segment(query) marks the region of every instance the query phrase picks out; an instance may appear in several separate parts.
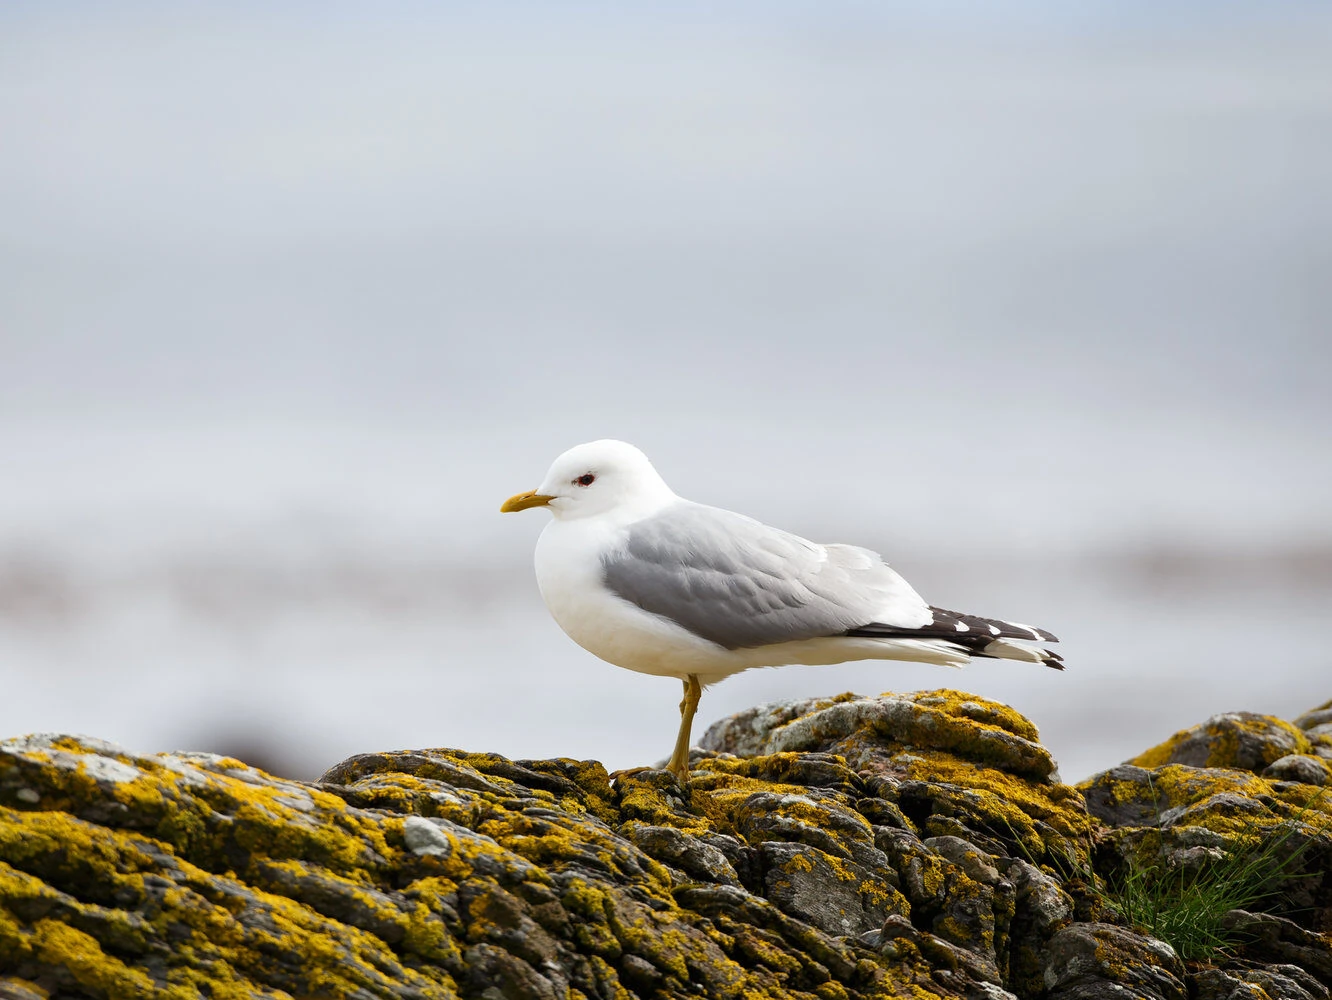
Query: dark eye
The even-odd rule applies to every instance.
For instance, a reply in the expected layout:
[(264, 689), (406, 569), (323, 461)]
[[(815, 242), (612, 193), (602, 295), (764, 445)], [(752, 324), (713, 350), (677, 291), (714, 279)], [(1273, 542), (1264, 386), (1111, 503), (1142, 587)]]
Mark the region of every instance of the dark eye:
[(578, 477), (574, 482), (578, 485), (584, 487), (591, 485), (595, 480), (596, 477), (591, 473), (586, 473)]

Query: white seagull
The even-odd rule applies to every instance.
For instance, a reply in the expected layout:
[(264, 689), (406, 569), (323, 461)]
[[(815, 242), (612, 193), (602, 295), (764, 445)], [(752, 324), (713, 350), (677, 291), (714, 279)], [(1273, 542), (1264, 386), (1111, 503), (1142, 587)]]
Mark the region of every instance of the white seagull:
[(641, 450), (619, 440), (601, 440), (575, 446), (556, 459), (538, 489), (512, 496), (500, 507), (503, 513), (544, 506), (554, 514), (536, 545), (535, 568), (541, 594), (556, 623), (580, 646), (614, 665), (643, 673), (680, 678), (684, 685), (680, 729), (668, 767), (686, 784), (692, 722), (703, 687), (750, 668), (794, 664), (831, 664), (861, 659), (896, 659), (961, 667), (973, 657), (1021, 660), (1063, 669), (1058, 654), (1019, 643), (1058, 640), (1050, 632), (1018, 623), (957, 613), (928, 605), (876, 552), (848, 544), (818, 544), (734, 512), (691, 502), (673, 493)]

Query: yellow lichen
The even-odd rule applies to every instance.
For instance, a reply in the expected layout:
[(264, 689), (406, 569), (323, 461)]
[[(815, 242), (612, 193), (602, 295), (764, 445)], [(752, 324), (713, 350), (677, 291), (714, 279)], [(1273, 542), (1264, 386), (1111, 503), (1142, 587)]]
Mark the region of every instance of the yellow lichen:
[(840, 881), (853, 883), (859, 881), (859, 877), (855, 872), (851, 870), (847, 863), (841, 859), (825, 853), (824, 857), (827, 863), (831, 868), (836, 876)]
[(50, 997), (50, 991), (36, 983), (21, 978), (10, 976), (0, 976), (0, 996), (7, 996), (16, 990), (23, 990), (44, 999)]
[(57, 920), (43, 919), (35, 923), (31, 937), (31, 950), (34, 958), (41, 962), (66, 969), (78, 984), (96, 995), (104, 996), (109, 1000), (132, 1000), (151, 995), (167, 1000), (194, 1000), (190, 992), (174, 987), (154, 990), (154, 984), (147, 974), (105, 953), (96, 939), (90, 935)]
[(1262, 747), (1260, 765), (1266, 765), (1289, 753), (1307, 753), (1311, 747), (1307, 738), (1296, 726), (1273, 716), (1254, 716), (1229, 715), (1216, 717), (1199, 726), (1177, 732), (1164, 742), (1131, 759), (1128, 763), (1147, 768), (1161, 767), (1171, 762), (1181, 744), (1203, 737), (1206, 741), (1208, 754), (1199, 766), (1214, 768), (1237, 768), (1241, 733), (1249, 733), (1259, 736), (1269, 736), (1275, 729), (1289, 738), (1289, 746), (1278, 742)]
[(919, 704), (961, 719), (966, 719), (983, 727), (1002, 730), (1032, 741), (1039, 740), (1039, 730), (1027, 718), (1007, 705), (953, 689), (944, 688), (919, 693), (912, 698)]
[[(864, 912), (907, 912), (907, 900), (890, 883), (864, 874), (889, 853), (919, 909), (914, 918), (954, 945), (1003, 952), (1013, 901), (907, 835), (894, 842), (892, 809), (906, 810), (924, 836), (957, 833), (988, 851), (997, 840), (1034, 859), (1085, 841), (1090, 825), (1077, 792), (1052, 781), (1034, 727), (1011, 708), (943, 689), (893, 706), (913, 738), (866, 724), (823, 752), (703, 760), (686, 790), (658, 770), (621, 775), (613, 786), (601, 765), (583, 761), (510, 762), (495, 755), (436, 750), (344, 764), (325, 789), (270, 779), (232, 759), (188, 763), (114, 756), (126, 768), (70, 763), (60, 755), (100, 752), (69, 739), (50, 751), (24, 751), (22, 782), (39, 792), (41, 810), (0, 810), (0, 909), (0, 965), (55, 955), (82, 989), (104, 995), (227, 1000), (300, 994), (339, 998), (410, 991), (424, 998), (452, 998), (479, 949), (507, 949), (523, 975), (546, 974), (542, 961), (558, 943), (561, 967), (581, 969), (566, 995), (631, 997), (624, 980), (643, 995), (705, 995), (732, 1000), (937, 996), (930, 970), (958, 958), (936, 939), (926, 955), (910, 935), (875, 952), (815, 930), (768, 901), (733, 889), (687, 881), (626, 839), (627, 824), (666, 825), (689, 835), (725, 834), (743, 843), (709, 838), (729, 856), (747, 886), (781, 872), (854, 887)], [(411, 815), (439, 820), (439, 854), (412, 852), (404, 825)], [(762, 871), (756, 846), (775, 839), (807, 844), (778, 869)], [(132, 816), (140, 832), (113, 829), (69, 814)], [(1185, 801), (1182, 775), (1162, 773), (1162, 791)], [(136, 949), (172, 942), (155, 961), (136, 968)], [(1266, 781), (1276, 814), (1295, 806)], [(42, 929), (35, 905), (47, 919), (75, 933)], [(698, 913), (679, 903), (697, 892)], [(824, 708), (854, 699), (844, 696), (817, 703)]]
[(899, 761), (906, 776), (916, 780), (946, 784), (958, 790), (948, 801), (951, 808), (970, 817), (974, 824), (998, 837), (1017, 839), (1023, 852), (1031, 858), (1040, 860), (1051, 847), (1062, 853), (1081, 850), (1093, 826), (1078, 791), (1068, 786), (1029, 782), (1002, 770), (980, 766), (945, 751), (915, 751)]

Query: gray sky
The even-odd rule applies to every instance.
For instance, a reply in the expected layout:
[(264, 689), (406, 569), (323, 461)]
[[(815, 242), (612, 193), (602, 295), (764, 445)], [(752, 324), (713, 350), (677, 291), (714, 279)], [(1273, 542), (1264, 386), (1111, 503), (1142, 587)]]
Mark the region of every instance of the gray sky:
[[(166, 739), (233, 738), (272, 682), (306, 691), (329, 661), (369, 686), (382, 668), (442, 695), (460, 682), (439, 664), (460, 648), (485, 668), (468, 689), (480, 705), (509, 693), (515, 662), (547, 657), (569, 676), (564, 716), (609, 683), (625, 718), (674, 695), (589, 660), (543, 619), (527, 563), (538, 522), (498, 518), (497, 501), (538, 481), (552, 456), (578, 440), (619, 435), (645, 448), (678, 491), (820, 537), (877, 546), (933, 599), (1085, 633), (1061, 689), (999, 678), (984, 693), (1012, 700), (1048, 731), (1070, 719), (1061, 759), (1087, 746), (1084, 770), (1221, 708), (1260, 708), (1255, 660), (1289, 664), (1268, 679), (1273, 712), (1325, 700), (1325, 656), (1258, 627), (1253, 608), (1296, 605), (1319, 617), (1329, 589), (1288, 571), (1292, 551), (1328, 552), (1332, 205), (1332, 16), (1324, 5), (998, 4), (985, 5), (749, 4), (607, 11), (591, 5), (61, 6), (16, 3), (0, 11), (0, 454), (8, 471), (0, 506), (0, 666), (33, 693), (0, 709), (0, 729), (81, 728), (151, 749)], [(305, 761), (401, 737), (519, 752), (573, 752), (561, 721), (470, 724), (480, 709), (361, 730), (327, 698), (301, 708), (311, 721), (336, 718), (343, 743), (304, 732)], [(870, 686), (992, 683), (979, 676), (847, 671), (762, 673), (711, 691), (703, 714), (774, 697)], [(1177, 620), (1109, 569), (1121, 555), (1183, 550), (1245, 571), (1193, 573), (1212, 601)], [(1174, 708), (1129, 727), (1121, 713), (1091, 724), (1131, 654), (1148, 677), (1175, 677)], [(659, 752), (637, 725), (578, 750), (631, 764)], [(170, 679), (180, 694), (152, 709), (104, 692), (157, 689)], [(28, 612), (41, 585), (60, 593), (58, 627)], [(99, 699), (75, 711), (69, 676), (98, 678)], [(495, 632), (523, 632), (517, 646), (486, 646)], [(1142, 644), (1115, 647), (1147, 615)]]

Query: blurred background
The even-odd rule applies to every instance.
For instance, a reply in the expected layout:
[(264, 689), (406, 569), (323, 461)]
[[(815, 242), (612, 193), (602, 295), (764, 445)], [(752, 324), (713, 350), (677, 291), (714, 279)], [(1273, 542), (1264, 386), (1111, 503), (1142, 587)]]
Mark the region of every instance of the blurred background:
[(1322, 3), (820, 3), (709, 4), (3, 4), (0, 21), (0, 736), (48, 730), (94, 733), (136, 750), (213, 749), (304, 778), (355, 752), (427, 746), (600, 759), (613, 769), (664, 759), (677, 726), (678, 683), (612, 668), (573, 645), (545, 614), (529, 563), (545, 512), (500, 517), (501, 500), (538, 484), (554, 455), (579, 441), (614, 435), (642, 446), (677, 491), (816, 538), (877, 547), (933, 604), (1036, 623), (1061, 635), (1068, 671), (983, 661), (963, 672), (890, 662), (750, 671), (707, 692), (697, 727), (762, 700), (956, 685), (1030, 714), (1071, 781), (1108, 766), (1219, 710), (1293, 715), (1331, 697), (1332, 491), (1332, 7)]

